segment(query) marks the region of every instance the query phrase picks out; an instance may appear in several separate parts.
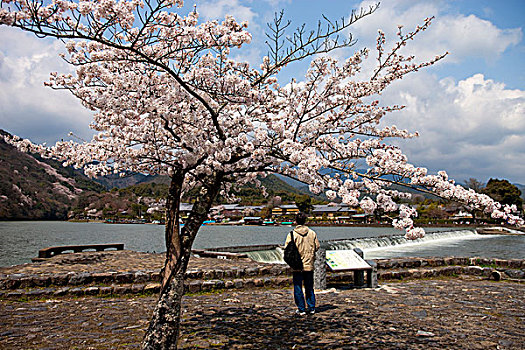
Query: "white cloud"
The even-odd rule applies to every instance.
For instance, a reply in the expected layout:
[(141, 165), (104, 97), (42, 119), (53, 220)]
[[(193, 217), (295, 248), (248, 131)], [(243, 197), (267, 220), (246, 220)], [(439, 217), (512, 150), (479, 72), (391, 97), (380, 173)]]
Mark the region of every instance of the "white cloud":
[(213, 1), (205, 1), (198, 3), (197, 9), (203, 20), (223, 19), (227, 15), (231, 15), (238, 21), (248, 21), (252, 25), (257, 15), (249, 6), (241, 5), (240, 0), (215, 0)]
[(403, 104), (407, 106), (404, 110), (392, 114), (386, 122), (412, 131), (419, 130), (421, 137), (401, 142), (401, 146), (414, 164), (428, 167), (434, 171), (443, 169), (448, 171), (452, 177), (459, 181), (474, 177), (484, 181), (491, 177), (505, 178), (516, 182), (525, 183), (525, 103), (525, 90), (507, 90), (503, 84), (485, 78), (481, 73), (457, 82), (450, 78), (440, 80), (429, 74), (420, 72), (397, 83), (384, 93), (383, 102)]
[[(421, 133), (420, 138), (399, 142), (413, 164), (428, 167), (431, 171), (447, 170), (451, 176), (459, 181), (474, 177), (484, 181), (491, 177), (506, 178), (515, 182), (525, 183), (525, 91), (507, 89), (504, 84), (486, 78), (480, 73), (458, 81), (450, 77), (441, 79), (431, 74), (432, 70), (422, 70), (399, 81), (385, 91), (382, 101), (387, 104), (403, 104), (407, 106), (403, 111), (393, 113), (385, 123)], [(404, 49), (406, 53), (415, 54), (418, 61), (428, 60), (449, 50), (450, 55), (437, 64), (442, 66), (450, 63), (465, 64), (475, 59), (481, 59), (488, 63), (493, 63), (511, 47), (519, 44), (522, 39), (522, 28), (502, 29), (490, 22), (470, 14), (461, 14), (450, 11), (448, 2), (439, 0), (427, 1), (399, 0), (382, 2), (380, 8), (372, 15), (357, 22), (351, 27), (351, 31), (359, 41), (357, 47), (367, 46), (372, 49), (372, 57), (366, 61), (363, 68), (368, 72), (375, 67), (375, 41), (378, 28), (382, 29), (387, 37), (387, 48), (395, 42), (397, 25), (404, 25), (404, 32), (411, 31), (427, 17), (436, 17), (428, 30), (422, 33)], [(360, 6), (364, 8), (375, 2), (363, 1)]]
[(88, 126), (92, 113), (81, 106), (80, 102), (67, 91), (57, 91), (43, 86), (44, 81), (48, 81), (49, 73), (54, 71), (63, 72), (71, 71), (71, 67), (57, 56), (62, 47), (62, 43), (55, 40), (43, 40), (14, 28), (1, 26), (0, 34), (0, 128), (30, 139), (35, 142), (54, 141), (67, 137), (70, 130), (83, 137), (89, 137), (91, 133)]
[(284, 4), (288, 4), (292, 3), (292, 0), (263, 0), (266, 2), (272, 7), (274, 8), (278, 8), (280, 9)]
[[(454, 14), (445, 14), (446, 2), (437, 0), (431, 1), (412, 1), (403, 0), (382, 2), (378, 10), (372, 15), (355, 23), (351, 28), (351, 32), (360, 40), (369, 47), (375, 47), (374, 41), (379, 27), (386, 33), (388, 42), (392, 44), (397, 40), (395, 34), (398, 25), (403, 25), (404, 32), (412, 31), (417, 25), (421, 25), (426, 17), (436, 16), (433, 23), (428, 30), (420, 34), (415, 42), (410, 42), (408, 52), (416, 52), (419, 59), (426, 60), (447, 51), (451, 53), (444, 62), (451, 63), (456, 63), (468, 58), (481, 58), (489, 62), (493, 62), (508, 48), (519, 43), (522, 39), (522, 28), (506, 29), (500, 29), (490, 22), (474, 15)], [(369, 1), (363, 1), (360, 6), (366, 8), (375, 2)]]
[(447, 50), (451, 53), (449, 60), (456, 62), (460, 61), (467, 57), (479, 57), (491, 62), (495, 61), (508, 47), (518, 44), (522, 38), (522, 33), (520, 28), (510, 29), (499, 29), (490, 22), (479, 18), (473, 15), (460, 15), (456, 16), (445, 16), (437, 18), (435, 23), (428, 32), (424, 39), (423, 45), (426, 44), (434, 50), (438, 52), (443, 52)]

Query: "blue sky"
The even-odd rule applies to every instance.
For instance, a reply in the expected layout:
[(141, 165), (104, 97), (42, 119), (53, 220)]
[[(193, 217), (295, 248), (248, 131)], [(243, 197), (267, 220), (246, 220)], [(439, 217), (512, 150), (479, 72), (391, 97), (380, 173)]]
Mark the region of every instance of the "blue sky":
[[(403, 25), (409, 31), (426, 17), (436, 16), (432, 26), (406, 49), (423, 60), (449, 50), (450, 55), (437, 65), (416, 73), (391, 86), (382, 96), (383, 104), (406, 104), (405, 110), (391, 114), (385, 122), (422, 134), (419, 138), (399, 143), (413, 164), (427, 167), (433, 172), (443, 169), (460, 182), (472, 177), (484, 182), (491, 178), (504, 178), (516, 183), (525, 184), (525, 45), (524, 40), (525, 0), (457, 0), (453, 1), (431, 0), (384, 0), (374, 14), (357, 22), (350, 30), (358, 41), (352, 49), (333, 54), (342, 60), (356, 50), (365, 47), (374, 48), (374, 41), (379, 27), (387, 34), (387, 42), (393, 43), (397, 25)], [(2, 26), (0, 30), (0, 128), (36, 142), (52, 143), (67, 136), (70, 131), (87, 138), (91, 134), (87, 127), (92, 114), (65, 91), (55, 91), (42, 86), (51, 72), (72, 70), (56, 56), (64, 50), (60, 42), (49, 40), (41, 40), (20, 31)], [(229, 13), (239, 20), (249, 20), (253, 43), (236, 55), (256, 65), (266, 53), (263, 33), (275, 12), (284, 9), (287, 17), (297, 26), (305, 22), (313, 28), (323, 14), (334, 20), (348, 16), (352, 10), (368, 6), (372, 1), (327, 0), (323, 1), (299, 0), (211, 0), (197, 2), (197, 9), (203, 19), (220, 19)], [(294, 76), (299, 80), (304, 73), (305, 64), (289, 66), (280, 79), (284, 82)], [(194, 2), (186, 2), (189, 9)], [(373, 61), (364, 65), (370, 68)]]

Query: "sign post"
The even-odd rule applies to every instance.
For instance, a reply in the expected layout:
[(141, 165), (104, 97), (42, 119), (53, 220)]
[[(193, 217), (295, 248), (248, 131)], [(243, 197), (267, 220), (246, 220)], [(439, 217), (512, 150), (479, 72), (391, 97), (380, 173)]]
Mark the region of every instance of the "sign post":
[(314, 266), (314, 289), (319, 290), (325, 290), (327, 285), (326, 278), (326, 264), (325, 266), (326, 258), (326, 249), (320, 248), (316, 253), (315, 257)]

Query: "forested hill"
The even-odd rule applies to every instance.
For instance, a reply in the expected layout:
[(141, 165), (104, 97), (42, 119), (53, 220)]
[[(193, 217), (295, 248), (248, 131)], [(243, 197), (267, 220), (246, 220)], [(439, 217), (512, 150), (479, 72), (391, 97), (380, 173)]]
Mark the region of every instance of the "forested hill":
[(113, 188), (122, 189), (136, 185), (149, 183), (162, 184), (169, 185), (169, 177), (165, 176), (154, 176), (134, 173), (129, 175), (121, 176), (117, 174), (114, 174), (96, 178), (95, 181), (101, 184), (108, 190), (115, 189)]
[[(311, 196), (314, 200), (321, 201), (326, 200), (321, 196), (316, 196), (303, 188), (297, 188), (285, 182), (275, 175), (272, 174), (261, 180), (262, 185), (266, 188), (267, 196), (264, 196), (262, 189), (252, 185), (247, 185), (233, 192), (239, 198), (240, 204), (247, 205), (263, 205), (276, 196), (280, 197), (283, 203), (294, 203), (297, 196), (302, 196), (307, 195)], [(142, 182), (119, 190), (120, 193), (128, 193), (137, 196), (156, 198), (166, 198), (169, 185), (166, 178), (158, 177), (151, 177), (149, 182)], [(197, 188), (184, 195), (183, 201), (192, 202), (194, 195), (200, 190)], [(216, 203), (221, 203), (225, 202), (224, 198), (219, 197)]]
[[(45, 160), (19, 151), (0, 138), (0, 219), (66, 219), (68, 211), (82, 193), (87, 192), (99, 192), (104, 189), (101, 185), (89, 179), (80, 172), (70, 168), (64, 168), (57, 161)], [(8, 134), (4, 131), (0, 131), (2, 135)]]

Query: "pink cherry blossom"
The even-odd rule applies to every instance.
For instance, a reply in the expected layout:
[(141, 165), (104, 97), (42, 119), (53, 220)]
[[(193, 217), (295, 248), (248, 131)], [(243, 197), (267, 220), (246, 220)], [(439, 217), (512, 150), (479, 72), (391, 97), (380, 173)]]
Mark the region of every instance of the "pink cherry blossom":
[[(160, 1), (157, 15), (146, 21), (143, 13), (149, 10), (141, 0), (55, 1), (40, 7), (35, 14), (31, 2), (2, 0), (1, 23), (18, 26), (23, 29), (36, 28), (46, 35), (66, 34), (73, 39), (66, 42), (67, 60), (77, 66), (76, 75), (52, 73), (47, 84), (55, 88), (67, 89), (95, 113), (91, 127), (98, 132), (90, 142), (64, 141), (50, 147), (15, 138), (9, 141), (21, 149), (60, 159), (67, 165), (83, 168), (89, 176), (127, 171), (173, 175), (179, 168), (184, 174), (183, 189), (187, 190), (199, 184), (202, 179), (220, 173), (224, 176), (222, 193), (226, 193), (236, 185), (257, 181), (257, 177), (274, 171), (306, 183), (314, 193), (325, 192), (330, 201), (338, 197), (345, 203), (360, 207), (369, 215), (379, 209), (389, 213), (399, 212), (392, 225), (405, 230), (408, 238), (419, 238), (424, 232), (413, 227), (414, 209), (396, 205), (396, 198), (408, 198), (411, 194), (390, 188), (396, 182), (404, 186), (423, 189), (444, 198), (464, 203), (467, 207), (484, 211), (496, 218), (515, 223), (523, 222), (515, 214), (516, 208), (500, 205), (488, 197), (455, 185), (444, 170), (430, 176), (426, 169), (412, 165), (400, 149), (385, 140), (395, 138), (412, 138), (418, 135), (393, 125), (378, 128), (378, 124), (389, 112), (402, 110), (405, 106), (381, 104), (380, 93), (395, 81), (446, 56), (442, 55), (428, 62), (416, 63), (415, 57), (401, 55), (401, 48), (430, 25), (432, 18), (425, 19), (424, 24), (405, 34), (398, 30), (398, 41), (389, 48), (386, 36), (380, 31), (377, 39), (376, 56), (377, 68), (368, 79), (356, 78), (364, 61), (371, 57), (370, 49), (359, 51), (342, 62), (328, 55), (319, 55), (312, 59), (305, 77), (280, 86), (277, 79), (282, 63), (265, 56), (259, 68), (252, 68), (247, 62), (238, 62), (231, 57), (231, 49), (249, 44), (251, 40), (247, 22), (238, 23), (231, 15), (220, 21), (200, 22), (197, 10), (182, 16), (175, 8), (183, 5), (182, 1)], [(98, 29), (108, 36), (99, 38), (91, 34)], [(113, 32), (103, 32), (109, 28), (119, 28)], [(388, 180), (393, 174), (398, 180)]]

